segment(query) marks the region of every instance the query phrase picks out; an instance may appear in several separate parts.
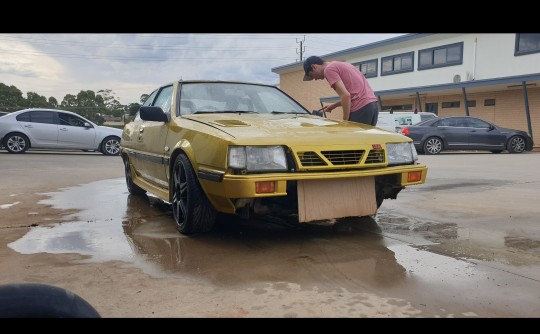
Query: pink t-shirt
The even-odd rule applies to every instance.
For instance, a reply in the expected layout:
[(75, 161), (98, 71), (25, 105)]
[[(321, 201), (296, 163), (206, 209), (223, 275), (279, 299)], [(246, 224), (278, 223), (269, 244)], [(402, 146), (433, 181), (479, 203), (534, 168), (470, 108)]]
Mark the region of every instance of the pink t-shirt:
[(378, 100), (368, 82), (362, 73), (350, 63), (338, 61), (331, 61), (324, 70), (324, 76), (332, 88), (337, 81), (341, 80), (351, 96), (351, 106), (350, 111), (352, 112), (357, 110), (372, 102), (378, 101)]

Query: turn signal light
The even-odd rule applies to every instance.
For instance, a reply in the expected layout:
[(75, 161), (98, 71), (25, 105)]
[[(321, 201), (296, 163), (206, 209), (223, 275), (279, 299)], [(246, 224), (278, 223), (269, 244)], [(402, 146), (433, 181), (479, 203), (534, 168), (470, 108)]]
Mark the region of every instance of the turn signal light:
[(261, 181), (259, 182), (255, 182), (256, 192), (257, 194), (266, 193), (271, 193), (275, 192), (275, 182), (273, 181)]
[(420, 171), (414, 171), (412, 172), (408, 172), (407, 179), (408, 182), (416, 182), (421, 181), (422, 176), (422, 172)]

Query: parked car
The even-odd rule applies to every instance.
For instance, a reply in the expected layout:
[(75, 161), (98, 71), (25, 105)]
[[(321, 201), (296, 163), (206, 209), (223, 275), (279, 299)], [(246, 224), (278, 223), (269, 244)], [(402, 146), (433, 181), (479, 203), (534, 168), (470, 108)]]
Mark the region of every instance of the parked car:
[(511, 153), (519, 153), (532, 150), (533, 146), (533, 140), (526, 132), (519, 130), (503, 128), (481, 119), (469, 116), (452, 116), (450, 117), (441, 117), (416, 124), (416, 125), (404, 127), (400, 132), (412, 139), (416, 148), (419, 153), (434, 154), (438, 154), (442, 151), (449, 150), (486, 150), (496, 153), (500, 153), (505, 150)]
[(381, 111), (378, 115), (377, 127), (385, 129), (389, 131), (398, 132), (405, 126), (409, 125), (413, 125), (426, 120), (432, 119), (438, 117), (436, 114), (429, 112), (405, 111)]
[(95, 150), (107, 155), (118, 155), (120, 151), (120, 138), (123, 130), (115, 128), (98, 125), (75, 113), (63, 110), (34, 108), (22, 110), (0, 117), (0, 144), (10, 153), (24, 153), (30, 148), (59, 149), (73, 149), (89, 151)]
[(178, 230), (184, 234), (206, 232), (212, 229), (217, 213), (238, 215), (245, 218), (261, 215), (275, 215), (303, 223), (343, 217), (374, 215), (384, 199), (394, 199), (405, 186), (425, 183), (427, 167), (417, 162), (417, 155), (410, 139), (398, 133), (392, 133), (367, 125), (311, 115), (303, 106), (275, 86), (251, 83), (218, 81), (179, 81), (163, 86), (152, 92), (137, 114), (134, 120), (125, 125), (121, 141), (121, 156), (124, 162), (127, 188), (131, 194), (152, 193), (164, 201), (172, 204), (172, 212)]
[(0, 112), (0, 117), (4, 116), (5, 115), (10, 114), (7, 112)]

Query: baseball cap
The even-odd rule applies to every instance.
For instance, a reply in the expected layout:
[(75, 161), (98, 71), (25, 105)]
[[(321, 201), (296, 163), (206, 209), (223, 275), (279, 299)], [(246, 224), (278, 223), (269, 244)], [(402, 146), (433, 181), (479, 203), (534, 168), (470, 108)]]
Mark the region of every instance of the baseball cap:
[(309, 81), (314, 79), (309, 75), (309, 72), (311, 72), (311, 65), (314, 64), (322, 65), (325, 62), (320, 57), (316, 56), (309, 56), (304, 62), (303, 66), (305, 73), (303, 80), (304, 81)]

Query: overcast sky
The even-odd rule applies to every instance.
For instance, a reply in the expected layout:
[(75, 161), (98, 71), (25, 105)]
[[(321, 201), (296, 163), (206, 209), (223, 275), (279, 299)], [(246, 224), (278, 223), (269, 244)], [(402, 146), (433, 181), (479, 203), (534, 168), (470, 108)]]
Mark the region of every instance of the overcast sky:
[(94, 90), (111, 89), (121, 104), (140, 102), (140, 96), (151, 92), (160, 85), (180, 79), (236, 80), (272, 84), (279, 83), (279, 76), (271, 71), (272, 68), (293, 63), (299, 60), (300, 41), (303, 41), (304, 58), (313, 55), (322, 55), (394, 37), (401, 34), (260, 34), (106, 34), (0, 34), (0, 82), (9, 86), (13, 85), (22, 91), (24, 98), (29, 91), (48, 97), (54, 96), (60, 104), (66, 94), (76, 94), (83, 90)]

